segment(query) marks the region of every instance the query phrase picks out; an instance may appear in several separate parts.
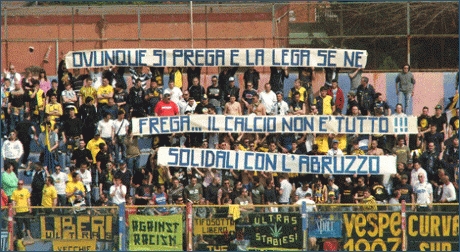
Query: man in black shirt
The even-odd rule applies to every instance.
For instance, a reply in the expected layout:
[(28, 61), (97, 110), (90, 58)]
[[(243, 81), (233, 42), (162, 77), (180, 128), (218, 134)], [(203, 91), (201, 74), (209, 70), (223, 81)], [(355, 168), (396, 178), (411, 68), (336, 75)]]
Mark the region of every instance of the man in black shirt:
[(75, 107), (72, 105), (66, 108), (69, 114), (68, 120), (64, 121), (63, 128), (63, 139), (67, 146), (69, 151), (71, 151), (76, 148), (78, 143), (79, 139), (83, 139), (81, 134), (82, 130), (82, 123), (80, 118), (76, 117), (75, 112)]
[[(223, 67), (221, 72), (219, 73), (218, 84), (219, 88), (222, 90), (226, 90), (229, 85), (230, 79), (230, 77), (233, 77), (238, 69), (238, 67), (232, 67), (234, 68), (227, 67)], [(237, 96), (238, 98), (239, 94), (239, 92)], [(228, 102), (228, 100), (225, 101)]]
[(107, 168), (107, 163), (112, 159), (111, 155), (108, 151), (108, 146), (104, 143), (100, 143), (99, 145), (100, 151), (97, 153), (96, 158), (96, 162), (97, 170), (99, 174), (100, 177), (102, 173), (102, 172), (106, 170)]
[(83, 162), (87, 162), (91, 164), (93, 163), (91, 152), (90, 150), (86, 149), (86, 144), (84, 140), (80, 138), (79, 143), (79, 147), (73, 151), (71, 158), (71, 162), (75, 164), (76, 167), (80, 167), (80, 164)]
[(348, 91), (347, 99), (348, 97), (347, 108), (346, 115), (352, 115), (352, 108), (353, 106), (357, 106), (359, 109), (359, 105), (356, 99), (356, 95), (355, 92), (351, 91), (349, 93)]
[[(353, 189), (354, 189), (353, 185), (352, 180), (350, 177), (346, 177), (343, 185), (341, 186), (340, 187), (340, 203), (349, 204), (354, 204)], [(351, 207), (350, 205), (343, 208), (345, 210), (352, 211), (352, 205)]]
[(237, 101), (238, 101), (238, 97), (240, 96), (240, 90), (239, 88), (235, 86), (235, 81), (234, 77), (230, 77), (228, 80), (228, 86), (225, 87), (224, 92), (224, 99), (225, 103), (229, 102), (230, 100), (230, 96), (234, 95), (235, 96)]
[(368, 187), (366, 186), (364, 177), (359, 177), (357, 181), (358, 181), (358, 185), (354, 188), (352, 193), (356, 204), (357, 204), (361, 203), (364, 196), (364, 189), (365, 191)]
[(22, 144), (23, 145), (24, 153), (22, 157), (21, 167), (25, 168), (30, 152), (30, 144), (32, 139), (30, 134), (31, 130), (35, 139), (39, 139), (37, 137), (37, 132), (31, 120), (31, 116), (28, 112), (26, 115), (25, 113), (25, 120), (19, 122), (16, 126), (15, 130), (17, 131), (17, 135), (19, 140)]
[(409, 184), (408, 183), (408, 176), (404, 174), (404, 175), (401, 176), (401, 184), (396, 187), (395, 186), (395, 190), (399, 190), (401, 192), (401, 196), (399, 199), (401, 203), (403, 199), (407, 203), (412, 203), (414, 198), (413, 189), (411, 185)]
[(81, 105), (79, 109), (79, 115), (81, 119), (82, 123), (82, 128), (81, 130), (83, 138), (85, 142), (89, 142), (94, 136), (96, 130), (96, 126), (95, 125), (98, 120), (98, 118), (96, 108), (93, 104), (94, 99), (91, 97), (87, 97), (85, 100), (85, 104)]
[(431, 124), (435, 124), (437, 126), (437, 130), (436, 131), (443, 134), (444, 140), (446, 135), (447, 137), (447, 129), (446, 131), (447, 123), (447, 119), (445, 114), (443, 113), (442, 112), (442, 107), (441, 105), (437, 105), (435, 108), (435, 116), (434, 114), (431, 118)]
[(213, 105), (216, 109), (217, 114), (221, 115), (222, 113), (222, 105), (221, 107), (222, 102), (222, 98), (223, 90), (220, 89), (218, 85), (218, 81), (217, 76), (213, 76), (211, 80), (212, 81), (212, 85), (208, 87), (207, 92), (208, 100), (209, 98), (209, 103)]

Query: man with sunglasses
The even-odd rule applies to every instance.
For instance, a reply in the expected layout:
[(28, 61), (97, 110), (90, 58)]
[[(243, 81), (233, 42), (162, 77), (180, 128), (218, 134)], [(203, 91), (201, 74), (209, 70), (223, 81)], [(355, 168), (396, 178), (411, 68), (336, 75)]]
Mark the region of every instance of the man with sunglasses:
[(28, 189), (24, 188), (24, 181), (19, 179), (17, 189), (13, 192), (12, 196), (13, 208), (13, 214), (15, 215), (16, 227), (16, 234), (18, 237), (20, 232), (22, 236), (23, 224), (28, 236), (31, 237), (30, 224), (30, 217), (27, 215), (32, 212), (30, 199), (31, 195)]

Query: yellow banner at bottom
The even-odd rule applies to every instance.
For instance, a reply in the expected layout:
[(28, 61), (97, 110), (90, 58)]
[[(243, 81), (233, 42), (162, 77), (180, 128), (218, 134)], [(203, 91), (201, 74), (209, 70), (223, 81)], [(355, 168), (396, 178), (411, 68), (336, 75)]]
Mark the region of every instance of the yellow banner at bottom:
[(212, 219), (200, 218), (194, 218), (193, 223), (194, 231), (194, 235), (202, 234), (203, 235), (225, 235), (231, 232), (235, 232), (235, 223), (233, 219), (229, 218), (216, 218)]
[(86, 239), (81, 239), (77, 240), (53, 240), (53, 251), (96, 251), (96, 240)]

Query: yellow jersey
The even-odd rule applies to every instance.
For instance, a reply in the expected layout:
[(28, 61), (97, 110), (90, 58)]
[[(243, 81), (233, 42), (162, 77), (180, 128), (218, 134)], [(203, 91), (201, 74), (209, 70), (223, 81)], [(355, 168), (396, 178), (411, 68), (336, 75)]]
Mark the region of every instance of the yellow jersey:
[(53, 202), (57, 197), (57, 192), (54, 186), (53, 185), (47, 186), (46, 184), (43, 188), (42, 200), (41, 205), (44, 207), (53, 207)]
[[(83, 192), (85, 192), (85, 188), (82, 182), (80, 181), (75, 182), (71, 181), (69, 181), (66, 185), (66, 191), (65, 189), (66, 194), (75, 192), (75, 189), (79, 190)], [(72, 196), (68, 198), (68, 201), (72, 203), (75, 199), (75, 197), (73, 194)]]
[(102, 143), (107, 143), (101, 138), (98, 139), (100, 140), (97, 140), (94, 138), (90, 140), (87, 145), (87, 149), (91, 151), (93, 162), (93, 164), (96, 164), (96, 156), (99, 151), (100, 151), (99, 144)]
[[(113, 94), (114, 92), (114, 90), (112, 86), (110, 85), (106, 85), (108, 86), (100, 86), (97, 91), (97, 95), (107, 95), (111, 93)], [(107, 104), (108, 102), (108, 98), (103, 98), (105, 99), (100, 99), (99, 98), (98, 103), (103, 104)]]
[(82, 103), (85, 103), (86, 98), (88, 97), (92, 97), (94, 99), (98, 98), (97, 97), (97, 92), (95, 88), (91, 86), (89, 87), (85, 87), (85, 86), (80, 89), (80, 94), (82, 97)]
[(62, 105), (59, 103), (54, 103), (56, 104), (49, 103), (51, 104), (47, 104), (45, 108), (45, 113), (49, 114), (53, 111), (57, 111), (59, 115), (60, 116), (56, 116), (50, 115), (50, 120), (54, 123), (56, 118), (61, 118), (59, 117), (63, 115)]
[[(302, 102), (306, 101), (305, 100), (306, 89), (305, 88), (301, 86), (299, 89), (300, 90), (295, 90), (294, 92), (297, 91), (300, 93), (299, 100)], [(292, 99), (293, 95), (293, 90), (292, 89), (289, 91), (288, 98)]]
[[(39, 89), (36, 94), (36, 98), (37, 104), (34, 111), (32, 112), (36, 115), (39, 115), (39, 111), (43, 111), (45, 108), (45, 94), (43, 90), (41, 89)], [(29, 91), (29, 95), (33, 93), (33, 91)]]
[(18, 213), (22, 213), (29, 212), (29, 205), (28, 201), (30, 197), (30, 193), (28, 189), (22, 188), (21, 190), (17, 189), (14, 191), (13, 192), (12, 197), (11, 197), (14, 202), (15, 200), (16, 206), (16, 212)]

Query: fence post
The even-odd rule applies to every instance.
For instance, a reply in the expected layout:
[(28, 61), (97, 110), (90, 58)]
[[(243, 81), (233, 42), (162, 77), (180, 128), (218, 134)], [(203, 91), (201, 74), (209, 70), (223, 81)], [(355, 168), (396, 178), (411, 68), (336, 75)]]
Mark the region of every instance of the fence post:
[(407, 251), (407, 242), (406, 225), (406, 204), (405, 200), (402, 200), (401, 205), (401, 223), (402, 235), (402, 239), (401, 250), (403, 251)]
[(119, 222), (119, 247), (120, 251), (126, 251), (126, 239), (129, 239), (129, 237), (124, 237), (124, 236), (126, 233), (125, 213), (125, 204), (120, 204), (119, 206), (118, 204), (119, 212), (118, 210), (119, 216), (118, 220)]
[(193, 239), (192, 235), (193, 215), (193, 205), (191, 202), (187, 202), (186, 205), (186, 237), (187, 247), (187, 251), (193, 251)]
[(308, 231), (307, 233), (308, 227), (308, 221), (306, 207), (306, 202), (302, 202), (301, 211), (302, 224), (303, 236), (303, 246), (302, 250), (304, 251), (308, 251)]

